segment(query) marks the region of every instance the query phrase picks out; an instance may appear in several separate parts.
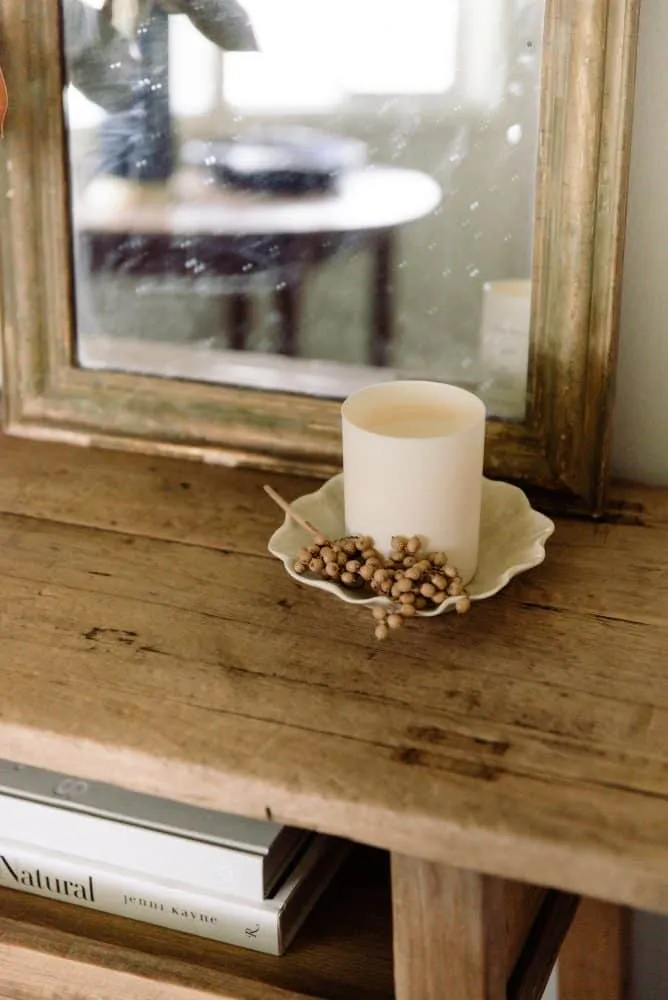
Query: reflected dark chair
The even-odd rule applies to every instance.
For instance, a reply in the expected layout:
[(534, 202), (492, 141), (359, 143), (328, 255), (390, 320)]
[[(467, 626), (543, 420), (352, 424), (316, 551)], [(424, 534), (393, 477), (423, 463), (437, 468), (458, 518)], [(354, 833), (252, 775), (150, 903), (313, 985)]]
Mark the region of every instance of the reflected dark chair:
[(393, 231), (384, 229), (358, 233), (250, 234), (246, 235), (214, 234), (125, 233), (87, 226), (78, 232), (81, 259), (93, 275), (110, 274), (129, 277), (156, 277), (193, 276), (229, 279), (229, 286), (220, 293), (225, 313), (222, 325), (227, 332), (226, 347), (241, 351), (247, 349), (252, 327), (252, 301), (258, 287), (258, 278), (271, 276), (272, 293), (278, 316), (276, 352), (288, 356), (298, 356), (301, 298), (308, 275), (316, 268), (338, 254), (348, 254), (369, 246), (374, 256), (368, 356), (369, 363), (378, 366), (388, 365), (392, 337), (393, 291), (391, 262)]

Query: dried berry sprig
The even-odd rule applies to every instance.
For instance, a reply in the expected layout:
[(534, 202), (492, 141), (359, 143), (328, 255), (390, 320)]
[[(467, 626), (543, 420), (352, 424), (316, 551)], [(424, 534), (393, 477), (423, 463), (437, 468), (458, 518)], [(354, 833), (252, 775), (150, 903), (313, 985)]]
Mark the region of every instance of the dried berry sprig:
[(387, 638), (391, 631), (401, 628), (407, 619), (438, 606), (450, 597), (455, 597), (455, 611), (462, 615), (470, 610), (471, 603), (458, 572), (443, 552), (425, 552), (422, 539), (418, 536), (396, 536), (392, 538), (390, 555), (386, 559), (374, 546), (369, 536), (346, 536), (333, 540), (329, 539), (314, 525), (304, 518), (270, 487), (265, 486), (265, 491), (290, 517), (312, 536), (313, 541), (299, 550), (294, 563), (294, 571), (301, 575), (307, 573), (337, 583), (346, 589), (364, 589), (374, 595), (387, 598), (388, 606), (374, 606), (375, 635), (380, 640)]
[(287, 514), (300, 526), (315, 537), (322, 537), (320, 532), (313, 524), (303, 517), (269, 485), (264, 485), (263, 489), (268, 496)]

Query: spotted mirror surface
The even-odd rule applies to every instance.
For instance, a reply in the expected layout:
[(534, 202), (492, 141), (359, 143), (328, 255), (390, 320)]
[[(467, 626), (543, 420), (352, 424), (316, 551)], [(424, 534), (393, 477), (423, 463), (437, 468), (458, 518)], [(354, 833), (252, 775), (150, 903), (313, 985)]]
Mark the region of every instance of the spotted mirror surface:
[(393, 4), (374, 0), (61, 0), (66, 84), (64, 99), (71, 201), (78, 363), (83, 366), (338, 398), (371, 381), (409, 377), (439, 379), (471, 388), (485, 400), (490, 414), (512, 420), (524, 417), (530, 332), (531, 270), (544, 2), (540, 0), (420, 0)]

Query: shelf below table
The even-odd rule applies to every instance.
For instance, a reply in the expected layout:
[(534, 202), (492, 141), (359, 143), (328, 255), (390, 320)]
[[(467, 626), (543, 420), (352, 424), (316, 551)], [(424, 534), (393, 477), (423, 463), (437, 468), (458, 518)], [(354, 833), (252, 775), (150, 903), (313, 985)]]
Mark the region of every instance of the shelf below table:
[[(393, 993), (390, 888), (388, 858), (384, 852), (356, 847), (285, 955), (277, 958), (75, 906), (9, 890), (0, 890), (0, 996), (5, 1000), (36, 1000), (56, 995), (62, 1000), (105, 1000), (117, 997), (126, 1000), (199, 1000), (211, 995), (228, 1000), (388, 1000)], [(51, 992), (57, 980), (57, 993)]]

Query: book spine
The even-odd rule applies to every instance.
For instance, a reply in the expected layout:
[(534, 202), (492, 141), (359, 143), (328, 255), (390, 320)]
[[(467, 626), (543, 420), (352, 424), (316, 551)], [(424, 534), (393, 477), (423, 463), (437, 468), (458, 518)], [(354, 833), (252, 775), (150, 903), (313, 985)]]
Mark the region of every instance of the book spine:
[(173, 835), (189, 837), (228, 848), (257, 853), (271, 848), (276, 838), (284, 834), (285, 828), (280, 824), (271, 821), (248, 818), (132, 791), (123, 787), (82, 779), (0, 758), (0, 793), (62, 808), (161, 831)]
[(257, 905), (237, 900), (206, 896), (140, 878), (121, 870), (107, 870), (102, 866), (75, 859), (67, 859), (0, 839), (0, 887), (21, 891), (103, 912), (136, 920), (277, 956), (282, 951), (279, 914)]
[(141, 877), (179, 883), (190, 888), (260, 902), (264, 897), (264, 856), (224, 847), (116, 821), (0, 794), (0, 832), (5, 839), (26, 845), (38, 852), (43, 851), (70, 855), (73, 842), (77, 845), (76, 856), (93, 865), (116, 867), (121, 855), (123, 868), (136, 873)]

